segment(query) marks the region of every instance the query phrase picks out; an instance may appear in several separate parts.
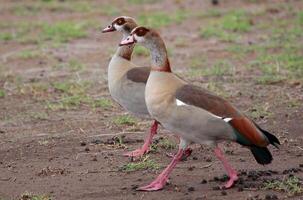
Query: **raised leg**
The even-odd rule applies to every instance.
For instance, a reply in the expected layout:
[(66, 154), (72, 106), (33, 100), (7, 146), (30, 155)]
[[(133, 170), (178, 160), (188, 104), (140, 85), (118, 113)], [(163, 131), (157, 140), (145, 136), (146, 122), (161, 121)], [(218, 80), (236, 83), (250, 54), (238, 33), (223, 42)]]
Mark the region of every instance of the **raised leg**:
[(239, 179), (238, 178), (236, 170), (231, 167), (231, 166), (225, 158), (221, 149), (217, 146), (214, 151), (215, 151), (215, 153), (218, 159), (222, 162), (225, 169), (228, 174), (229, 178), (230, 178), (226, 184), (224, 186), (225, 188), (229, 188), (233, 186), (235, 181)]
[(154, 191), (162, 189), (165, 185), (168, 179), (170, 174), (173, 170), (177, 164), (181, 159), (187, 146), (187, 142), (186, 141), (181, 139), (181, 140), (177, 154), (176, 154), (171, 162), (157, 178), (151, 183), (149, 185), (138, 188), (138, 190), (145, 191)]
[(150, 148), (150, 144), (152, 143), (152, 138), (157, 134), (158, 124), (160, 123), (155, 120), (152, 125), (149, 133), (146, 138), (142, 147), (130, 152), (128, 152), (124, 154), (125, 156), (134, 157), (138, 157), (142, 156), (146, 153), (149, 152)]

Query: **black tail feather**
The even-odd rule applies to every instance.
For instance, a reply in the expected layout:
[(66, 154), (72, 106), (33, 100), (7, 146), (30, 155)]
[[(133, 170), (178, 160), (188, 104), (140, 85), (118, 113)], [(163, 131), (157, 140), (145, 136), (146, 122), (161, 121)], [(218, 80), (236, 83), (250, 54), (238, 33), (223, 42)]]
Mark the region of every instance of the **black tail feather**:
[(270, 164), (273, 159), (273, 158), (269, 150), (265, 147), (263, 147), (251, 146), (250, 149), (254, 157), (258, 163), (264, 165), (266, 164)]
[(260, 127), (255, 123), (254, 123), (259, 130), (266, 136), (270, 144), (271, 144), (277, 148), (279, 149), (280, 142), (277, 137), (265, 130)]

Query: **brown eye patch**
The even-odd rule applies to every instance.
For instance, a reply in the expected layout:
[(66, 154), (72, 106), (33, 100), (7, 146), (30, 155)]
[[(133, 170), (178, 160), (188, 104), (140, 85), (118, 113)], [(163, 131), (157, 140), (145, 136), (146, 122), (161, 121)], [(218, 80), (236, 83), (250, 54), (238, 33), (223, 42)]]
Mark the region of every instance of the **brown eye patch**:
[(136, 31), (136, 35), (140, 37), (144, 36), (149, 30), (144, 27), (139, 27)]
[(113, 22), (121, 26), (122, 25), (126, 22), (124, 18), (120, 17), (121, 18), (118, 18)]

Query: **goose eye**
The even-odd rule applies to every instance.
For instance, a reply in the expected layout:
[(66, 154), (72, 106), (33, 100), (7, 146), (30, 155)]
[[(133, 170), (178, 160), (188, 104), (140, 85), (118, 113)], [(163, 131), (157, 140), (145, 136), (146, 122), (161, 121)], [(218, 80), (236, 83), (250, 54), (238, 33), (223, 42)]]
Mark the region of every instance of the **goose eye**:
[(136, 34), (141, 37), (142, 35), (143, 37), (146, 33), (147, 32), (143, 29), (139, 29)]
[(122, 18), (120, 18), (117, 20), (117, 24), (120, 25), (124, 24), (125, 22), (126, 21)]

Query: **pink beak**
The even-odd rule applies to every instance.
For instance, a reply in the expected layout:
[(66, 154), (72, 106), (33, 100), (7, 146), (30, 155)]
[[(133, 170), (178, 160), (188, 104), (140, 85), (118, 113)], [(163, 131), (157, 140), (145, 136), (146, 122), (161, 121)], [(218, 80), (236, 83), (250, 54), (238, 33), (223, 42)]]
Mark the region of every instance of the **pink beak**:
[(101, 33), (104, 33), (116, 31), (117, 30), (113, 27), (115, 26), (109, 25), (101, 31), (103, 32)]
[(129, 36), (125, 39), (120, 42), (119, 46), (123, 46), (127, 45), (134, 44), (136, 41), (133, 36), (134, 35), (131, 35)]

